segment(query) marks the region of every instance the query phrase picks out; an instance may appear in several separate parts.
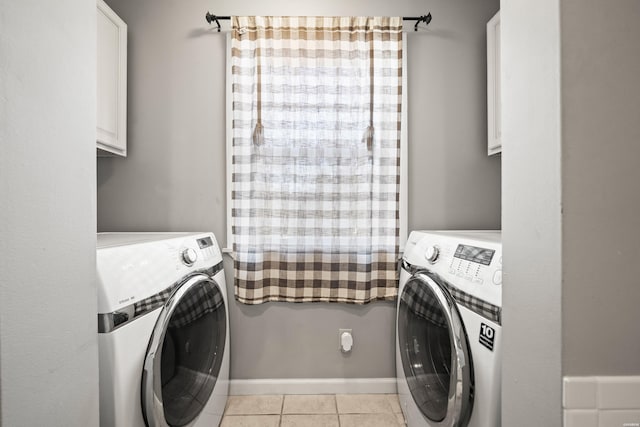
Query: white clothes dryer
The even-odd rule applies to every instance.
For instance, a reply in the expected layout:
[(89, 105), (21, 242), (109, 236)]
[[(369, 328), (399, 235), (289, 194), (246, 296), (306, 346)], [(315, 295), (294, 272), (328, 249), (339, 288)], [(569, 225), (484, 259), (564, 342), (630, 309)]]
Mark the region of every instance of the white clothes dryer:
[(400, 403), (409, 427), (499, 427), (501, 400), (501, 352), (502, 262), (501, 233), (497, 231), (432, 232), (415, 231), (410, 234), (401, 263), (397, 317), (396, 354), (397, 381)]
[(221, 253), (213, 233), (99, 233), (97, 246), (100, 420), (101, 427), (217, 426), (221, 420), (227, 400), (229, 383), (229, 344), (227, 295)]

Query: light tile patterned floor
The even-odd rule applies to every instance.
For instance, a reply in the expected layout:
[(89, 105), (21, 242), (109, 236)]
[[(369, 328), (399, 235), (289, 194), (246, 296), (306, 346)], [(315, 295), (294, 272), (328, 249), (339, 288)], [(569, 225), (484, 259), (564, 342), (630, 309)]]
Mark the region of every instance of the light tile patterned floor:
[(405, 426), (405, 421), (401, 411), (397, 396), (393, 394), (351, 394), (347, 395), (274, 395), (230, 396), (227, 405), (223, 419), (220, 427), (388, 427)]

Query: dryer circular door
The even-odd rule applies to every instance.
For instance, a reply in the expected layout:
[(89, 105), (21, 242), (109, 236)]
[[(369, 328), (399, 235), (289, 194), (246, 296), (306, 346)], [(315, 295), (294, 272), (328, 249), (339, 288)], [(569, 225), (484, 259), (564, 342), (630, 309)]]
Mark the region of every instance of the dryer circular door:
[(465, 426), (469, 419), (473, 406), (473, 369), (467, 336), (456, 304), (448, 290), (439, 284), (438, 279), (427, 272), (418, 272), (409, 278), (404, 287), (399, 299), (397, 328), (399, 349), (403, 369), (410, 392), (416, 405), (430, 426), (447, 427)]
[(145, 422), (150, 426), (174, 427), (188, 425), (198, 416), (209, 400), (215, 386), (222, 363), (227, 330), (225, 301), (219, 285), (208, 276), (203, 274), (197, 274), (188, 279), (174, 291), (164, 305), (156, 322), (145, 357), (142, 380), (142, 406)]

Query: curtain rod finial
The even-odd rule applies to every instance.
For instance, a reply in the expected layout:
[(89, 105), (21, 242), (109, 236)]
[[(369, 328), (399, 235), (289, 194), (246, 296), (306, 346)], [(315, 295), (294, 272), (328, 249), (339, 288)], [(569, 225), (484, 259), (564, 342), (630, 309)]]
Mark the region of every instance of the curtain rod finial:
[(430, 12), (426, 15), (423, 15), (419, 17), (416, 21), (414, 28), (414, 31), (418, 31), (418, 26), (420, 22), (424, 22), (426, 24), (424, 25), (429, 25), (432, 19), (432, 16)]
[(217, 26), (217, 31), (220, 32), (221, 30), (221, 26), (219, 22), (218, 17), (215, 15), (213, 15), (209, 12), (207, 12), (205, 17), (207, 22), (210, 24), (213, 22), (215, 22)]

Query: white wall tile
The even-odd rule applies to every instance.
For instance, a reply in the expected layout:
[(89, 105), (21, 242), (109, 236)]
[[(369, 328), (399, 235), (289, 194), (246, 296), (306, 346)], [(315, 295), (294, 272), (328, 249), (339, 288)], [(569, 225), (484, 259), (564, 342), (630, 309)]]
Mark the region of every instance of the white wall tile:
[(640, 410), (640, 376), (626, 377), (614, 376), (616, 377), (598, 377), (598, 409), (636, 409)]
[(564, 427), (640, 427), (640, 376), (617, 376), (613, 377), (563, 377), (563, 385)]
[(567, 409), (593, 409), (597, 408), (597, 377), (565, 377), (563, 383), (563, 407)]
[(598, 427), (598, 411), (594, 409), (592, 410), (564, 410), (564, 427)]
[(599, 427), (640, 427), (640, 410), (599, 410)]

